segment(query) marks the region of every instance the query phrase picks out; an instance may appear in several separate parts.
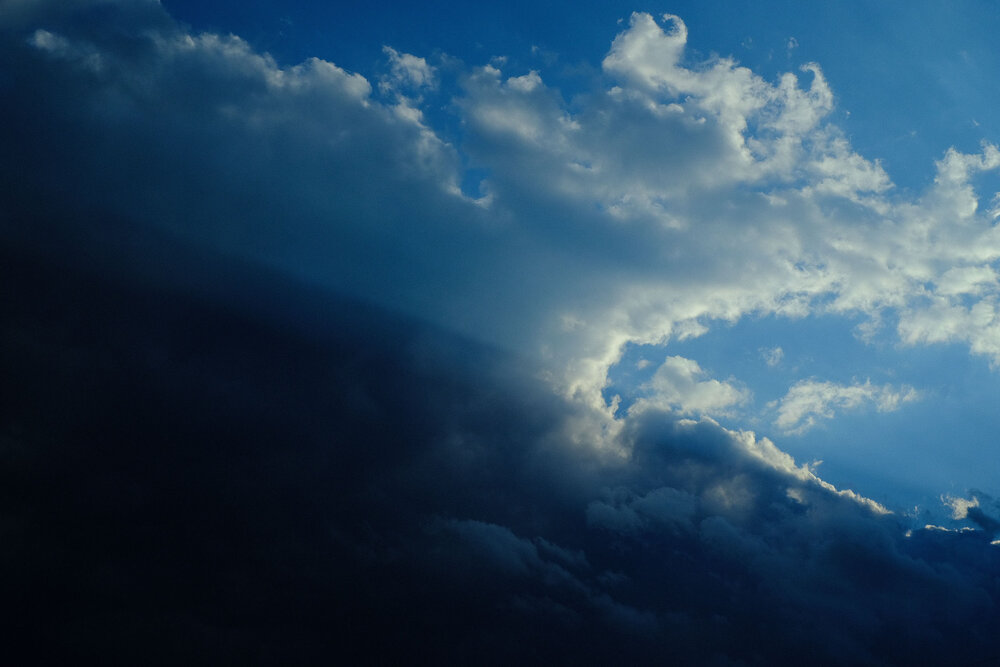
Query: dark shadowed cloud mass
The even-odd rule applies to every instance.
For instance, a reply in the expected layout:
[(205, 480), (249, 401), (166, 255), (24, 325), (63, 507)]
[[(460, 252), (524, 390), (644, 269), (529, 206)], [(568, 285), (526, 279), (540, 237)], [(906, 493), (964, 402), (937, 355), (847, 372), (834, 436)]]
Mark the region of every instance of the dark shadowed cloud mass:
[[(897, 192), (879, 161), (862, 157), (832, 120), (834, 95), (817, 63), (768, 80), (728, 57), (687, 57), (683, 18), (636, 13), (615, 27), (585, 90), (565, 95), (538, 70), (507, 74), (503, 57), (475, 65), (445, 54), (418, 56), (384, 44), (380, 69), (365, 77), (320, 58), (286, 65), (234, 35), (197, 31), (151, 0), (15, 0), (0, 7), (0, 341), (0, 457), (5, 623), (20, 664), (988, 664), (1000, 660), (1000, 506), (989, 490), (941, 494), (947, 513), (908, 512), (881, 497), (833, 485), (765, 435), (796, 437), (845, 415), (901, 413), (936, 399), (933, 390), (879, 369), (838, 381), (804, 372), (771, 401), (755, 401), (752, 379), (725, 377), (668, 347), (746, 318), (846, 317), (860, 340), (890, 341), (899, 349), (948, 342), (988, 364), (999, 361), (996, 209), (980, 203), (973, 182), (1000, 165), (997, 147), (945, 152), (924, 192)], [(798, 362), (774, 342), (747, 352), (766, 373)], [(629, 391), (609, 392), (627, 362), (636, 369)]]

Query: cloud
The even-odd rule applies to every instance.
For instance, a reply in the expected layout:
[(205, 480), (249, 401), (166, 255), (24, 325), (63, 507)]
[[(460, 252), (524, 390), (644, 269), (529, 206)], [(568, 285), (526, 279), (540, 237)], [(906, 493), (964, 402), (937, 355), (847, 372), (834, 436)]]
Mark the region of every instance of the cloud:
[[(969, 178), (997, 166), (996, 149), (986, 144), (980, 155), (948, 151), (929, 190), (915, 199), (896, 194), (882, 166), (855, 153), (843, 133), (827, 120), (835, 100), (818, 64), (770, 82), (726, 57), (692, 63), (686, 51), (687, 30), (681, 18), (635, 14), (613, 42), (590, 91), (569, 104), (540, 70), (507, 74), (494, 65), (437, 64), (386, 46), (390, 69), (374, 88), (396, 91), (380, 100), (368, 78), (317, 58), (285, 68), (236, 37), (187, 33), (154, 4), (40, 3), (7, 20), (4, 50), (17, 67), (3, 112), (12, 119), (4, 139), (11, 149), (3, 171), (61, 216), (58, 202), (147, 225), (287, 271), (359, 298), (421, 317), (534, 358), (557, 390), (605, 411), (600, 391), (626, 343), (665, 344), (751, 313), (797, 316), (821, 312), (897, 320), (900, 339), (912, 345), (962, 339), (977, 353), (997, 357), (990, 317), (998, 288), (990, 277), (1000, 246), (990, 217), (979, 214)], [(424, 106), (453, 108), (463, 129), (461, 139), (429, 122)], [(462, 193), (465, 163), (485, 174), (474, 198)], [(30, 226), (9, 217), (8, 234), (31, 235)], [(96, 28), (95, 15), (122, 16), (113, 28)], [(18, 212), (28, 199), (10, 193), (3, 204)], [(65, 135), (77, 137), (70, 144), (32, 139)]]
[(624, 488), (607, 492), (608, 498), (588, 504), (586, 512), (588, 523), (617, 533), (626, 534), (638, 533), (649, 529), (649, 523), (669, 527), (673, 525), (690, 527), (690, 521), (695, 514), (698, 500), (696, 496), (670, 487), (661, 487), (637, 498), (631, 497)]
[[(20, 602), (16, 642), (64, 662), (92, 651), (127, 662), (143, 658), (155, 637), (158, 654), (179, 658), (251, 655), (310, 662), (427, 656), (437, 662), (571, 658), (580, 663), (625, 657), (633, 664), (654, 663), (668, 654), (686, 662), (787, 662), (807, 649), (817, 662), (899, 663), (916, 657), (984, 659), (995, 649), (998, 551), (983, 529), (952, 532), (921, 528), (857, 495), (835, 490), (766, 439), (650, 408), (630, 418), (618, 438), (627, 458), (578, 447), (565, 427), (581, 411), (508, 355), (415, 321), (345, 300), (222, 256), (211, 256), (217, 292), (164, 289), (137, 275), (113, 278), (7, 250), (0, 271), (8, 311), (2, 329), (11, 346), (4, 376), (5, 414), (3, 470), (13, 489), (30, 489), (7, 513), (14, 537), (4, 571), (5, 591)], [(151, 263), (198, 265), (199, 251), (167, 243)], [(54, 605), (60, 607), (60, 624), (50, 624)]]
[(904, 386), (896, 388), (891, 385), (875, 386), (868, 380), (863, 384), (841, 385), (827, 381), (810, 379), (800, 381), (793, 385), (781, 400), (770, 403), (767, 407), (778, 410), (774, 425), (789, 435), (798, 435), (818, 425), (819, 421), (831, 419), (835, 416), (835, 408), (844, 411), (857, 410), (872, 404), (880, 412), (896, 411), (902, 404), (920, 399), (920, 395), (913, 387)]
[(389, 75), (380, 82), (380, 86), (384, 91), (401, 90), (411, 90), (417, 92), (425, 88), (433, 88), (436, 84), (435, 68), (429, 65), (425, 59), (411, 54), (401, 53), (389, 46), (383, 46), (383, 52), (389, 57), (390, 71)]
[[(856, 492), (836, 489), (769, 440), (712, 419), (749, 399), (736, 380), (712, 380), (695, 360), (669, 354), (648, 383), (644, 407), (616, 417), (600, 393), (627, 343), (666, 345), (749, 315), (847, 314), (895, 321), (904, 343), (961, 340), (991, 358), (999, 240), (991, 217), (980, 214), (971, 178), (998, 165), (996, 148), (945, 153), (933, 184), (919, 196), (895, 192), (881, 165), (856, 153), (829, 117), (835, 98), (818, 65), (768, 81), (727, 57), (691, 61), (681, 18), (632, 15), (584, 93), (567, 103), (550, 73), (440, 61), (387, 49), (389, 72), (381, 82), (319, 58), (284, 67), (237, 37), (192, 32), (174, 22), (159, 3), (23, 2), (0, 18), (0, 53), (6, 63), (0, 177), (20, 187), (0, 190), (5, 349), (3, 463), (14, 502), (4, 584), (21, 611), (16, 638), (69, 664), (96, 654), (140, 664), (154, 645), (173, 661), (356, 662), (359, 646), (371, 661), (526, 661), (784, 663), (806, 656), (827, 663), (971, 662), (995, 655), (998, 562), (989, 513), (964, 509), (969, 532), (932, 531)], [(805, 429), (834, 412), (869, 405), (888, 411), (915, 397), (911, 388), (805, 380), (778, 404), (778, 428)], [(460, 135), (430, 121), (432, 103), (457, 113)], [(477, 197), (463, 192), (467, 164), (484, 175)]]
[[(661, 659), (666, 650), (689, 661), (783, 660), (805, 649), (822, 659), (898, 662), (914, 654), (942, 655), (941, 631), (960, 642), (959, 655), (980, 658), (990, 649), (989, 579), (995, 571), (976, 533), (903, 536), (904, 520), (828, 487), (768, 441), (649, 409), (621, 435), (631, 457), (609, 461), (568, 441), (562, 425), (578, 410), (497, 353), (409, 321), (307, 293), (267, 276), (259, 277), (293, 313), (324, 313), (321, 322), (267, 314), (251, 299), (249, 315), (184, 295), (149, 299), (146, 288), (95, 281), (91, 275), (51, 273), (47, 280), (67, 280), (88, 298), (113, 307), (111, 318), (82, 298), (75, 317), (97, 336), (69, 341), (77, 364), (63, 367), (60, 338), (17, 336), (17, 365), (4, 381), (19, 386), (18, 414), (45, 413), (39, 394), (61, 405), (66, 422), (42, 421), (7, 437), (24, 444), (32, 466), (15, 468), (32, 486), (91, 500), (87, 503), (21, 503), (15, 518), (22, 531), (18, 545), (36, 545), (48, 557), (20, 560), (9, 575), (34, 594), (29, 616), (58, 601), (68, 628), (87, 624), (91, 643), (107, 655), (140, 658), (154, 634), (172, 655), (224, 655), (226, 650), (289, 651), (303, 659), (347, 657), (360, 640), (380, 659), (419, 654), (446, 661), (497, 655), (516, 660), (553, 652), (583, 660), (625, 656), (640, 663)], [(59, 292), (23, 290), (15, 262), (4, 262), (5, 286), (22, 294), (6, 326), (28, 326)], [(241, 286), (253, 279), (219, 259), (219, 273)], [(69, 547), (79, 571), (49, 567)], [(137, 528), (136, 512), (159, 523), (152, 538)], [(69, 658), (76, 649), (71, 639), (45, 645)], [(227, 635), (227, 644), (203, 638), (201, 623)], [(876, 639), (885, 628), (909, 640), (882, 645)], [(126, 574), (124, 582), (88, 576), (107, 570)], [(70, 453), (85, 454), (90, 466), (81, 470)], [(38, 589), (31, 584), (45, 572), (51, 586)], [(57, 594), (68, 587), (78, 592), (69, 602)], [(118, 614), (132, 618), (126, 638)], [(301, 613), (294, 629), (280, 619)]]
[(779, 346), (772, 348), (761, 348), (759, 351), (763, 359), (768, 366), (772, 368), (780, 364), (784, 357), (784, 350)]
[(948, 495), (944, 495), (941, 499), (944, 505), (950, 509), (952, 518), (958, 520), (968, 519), (985, 532), (992, 535), (1000, 534), (1000, 519), (987, 513), (987, 508), (995, 514), (1000, 514), (1000, 504), (994, 499), (980, 491), (973, 491), (973, 496), (969, 499)]
[(953, 519), (963, 519), (967, 517), (969, 508), (979, 507), (979, 500), (975, 497), (969, 500), (952, 496), (942, 496), (942, 502), (951, 509)]
[(713, 379), (706, 379), (707, 374), (695, 361), (677, 356), (668, 356), (652, 377), (650, 381), (639, 387), (646, 394), (630, 407), (630, 412), (638, 412), (645, 409), (654, 408), (674, 410), (680, 414), (706, 414), (720, 416), (728, 413), (730, 408), (746, 403), (751, 397), (748, 391), (732, 382), (723, 382)]

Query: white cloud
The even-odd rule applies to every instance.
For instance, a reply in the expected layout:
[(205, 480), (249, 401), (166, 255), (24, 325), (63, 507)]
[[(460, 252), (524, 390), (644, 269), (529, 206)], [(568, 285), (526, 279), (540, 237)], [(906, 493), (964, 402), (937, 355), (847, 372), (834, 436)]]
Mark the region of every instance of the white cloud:
[(880, 386), (872, 385), (869, 379), (863, 384), (841, 385), (830, 382), (809, 379), (795, 383), (781, 400), (770, 403), (768, 407), (778, 410), (774, 425), (786, 434), (801, 434), (814, 427), (822, 420), (833, 419), (836, 409), (843, 411), (857, 410), (871, 404), (880, 412), (889, 412), (898, 409), (901, 404), (919, 399), (919, 393), (911, 387), (903, 386), (897, 389), (888, 384)]
[(432, 88), (436, 86), (436, 69), (427, 63), (424, 58), (405, 53), (400, 53), (389, 46), (383, 46), (383, 52), (389, 57), (390, 69), (389, 75), (381, 81), (380, 86), (387, 91), (397, 91), (418, 92), (425, 88)]
[(651, 380), (640, 388), (650, 393), (645, 397), (640, 399), (631, 407), (630, 412), (638, 412), (645, 409), (654, 408), (676, 411), (680, 414), (713, 415), (718, 416), (729, 414), (732, 407), (746, 403), (750, 397), (750, 392), (731, 381), (725, 382), (709, 378), (696, 361), (677, 356), (669, 356), (658, 369)]
[[(902, 312), (898, 328), (899, 336), (903, 342), (912, 345), (924, 343), (940, 343), (956, 341), (967, 342), (972, 352), (987, 356), (994, 367), (1000, 362), (1000, 321), (998, 317), (997, 293), (991, 292), (967, 306), (957, 297), (934, 296), (928, 299), (919, 307), (912, 307)], [(975, 294), (979, 289), (978, 284), (976, 288), (965, 294)]]
[(936, 293), (942, 296), (977, 295), (989, 290), (997, 285), (997, 273), (991, 266), (987, 265), (958, 267), (947, 269), (936, 281)]
[(952, 518), (958, 520), (967, 519), (969, 509), (979, 507), (980, 503), (978, 497), (973, 497), (970, 499), (966, 499), (949, 495), (945, 495), (941, 497), (942, 502), (951, 510)]

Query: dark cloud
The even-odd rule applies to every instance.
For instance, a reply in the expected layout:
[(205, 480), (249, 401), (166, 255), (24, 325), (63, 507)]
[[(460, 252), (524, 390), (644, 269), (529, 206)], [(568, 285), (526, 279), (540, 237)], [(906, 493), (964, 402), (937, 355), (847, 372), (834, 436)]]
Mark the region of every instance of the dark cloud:
[[(17, 249), (4, 251), (3, 496), (6, 539), (3, 586), (18, 647), (45, 661), (158, 662), (235, 660), (243, 662), (423, 660), (453, 662), (662, 662), (761, 664), (788, 662), (895, 664), (917, 660), (985, 660), (995, 655), (1000, 551), (983, 531), (916, 530), (907, 538), (902, 522), (748, 454), (746, 443), (712, 422), (683, 422), (665, 413), (648, 412), (622, 436), (634, 453), (621, 461), (579, 448), (564, 433), (576, 408), (555, 398), (513, 359), (442, 332), (218, 257), (211, 263), (217, 279), (201, 290), (166, 288), (146, 278), (54, 262)], [(198, 262), (177, 247), (163, 261), (171, 267)], [(266, 303), (249, 298), (255, 285), (268, 285)]]
[[(1000, 548), (990, 543), (997, 525), (988, 502), (967, 511), (978, 530), (915, 529), (869, 502), (831, 488), (764, 439), (649, 407), (629, 416), (606, 449), (576, 436), (591, 407), (555, 393), (534, 361), (384, 308), (422, 309), (406, 278), (419, 275), (423, 285), (459, 280), (464, 269), (505, 254), (463, 254), (465, 234), (444, 226), (452, 212), (471, 222), (477, 205), (440, 190), (454, 156), (445, 145), (425, 154), (421, 127), (367, 98), (362, 81), (317, 61), (283, 73), (288, 97), (264, 95), (278, 70), (237, 40), (203, 37), (193, 43), (154, 3), (75, 3), (31, 21), (34, 3), (22, 3), (0, 23), (4, 61), (24, 65), (3, 74), (3, 178), (24, 187), (3, 189), (0, 258), (0, 517), (4, 537), (0, 581), (10, 639), (5, 649), (30, 664), (289, 663), (880, 664), (989, 662), (999, 656)], [(331, 291), (289, 276), (297, 263), (329, 267)], [(457, 263), (444, 266), (419, 250), (449, 242)], [(298, 111), (316, 108), (312, 127)]]

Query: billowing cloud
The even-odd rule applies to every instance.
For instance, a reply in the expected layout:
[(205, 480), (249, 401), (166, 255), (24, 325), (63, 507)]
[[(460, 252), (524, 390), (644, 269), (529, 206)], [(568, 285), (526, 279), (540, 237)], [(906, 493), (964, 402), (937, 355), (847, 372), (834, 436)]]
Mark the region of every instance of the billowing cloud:
[[(975, 156), (949, 150), (929, 191), (914, 200), (895, 195), (883, 168), (857, 154), (828, 118), (835, 99), (817, 64), (769, 82), (727, 57), (689, 62), (682, 19), (635, 14), (613, 42), (593, 91), (568, 104), (538, 71), (508, 75), (493, 65), (459, 68), (460, 93), (432, 90), (442, 72), (425, 58), (386, 47), (390, 70), (379, 85), (317, 58), (285, 68), (235, 37), (187, 33), (152, 3), (124, 3), (117, 28), (96, 30), (92, 19), (109, 5), (85, 2), (66, 7), (40, 1), (5, 22), (5, 54), (17, 67), (4, 110), (10, 127), (36, 129), (9, 135), (8, 177), (16, 167), (25, 191), (44, 193), (57, 185), (66, 196), (47, 200), (159, 227), (203, 244), (288, 270), (319, 283), (530, 355), (541, 362), (557, 390), (603, 410), (600, 389), (626, 343), (661, 343), (702, 333), (717, 320), (733, 321), (749, 313), (799, 316), (816, 312), (866, 314), (881, 323), (898, 313), (900, 337), (906, 343), (965, 340), (974, 351), (996, 358), (991, 316), (998, 293), (992, 266), (1000, 251), (992, 219), (979, 213), (970, 178), (999, 164), (995, 146)], [(461, 144), (430, 124), (420, 105), (450, 103), (464, 127)], [(474, 196), (463, 194), (463, 158), (486, 175)], [(62, 104), (52, 109), (45, 89), (58, 80)], [(73, 136), (72, 142), (28, 142), (27, 137)], [(11, 218), (12, 233), (31, 234)], [(8, 211), (24, 205), (7, 197)]]
[(856, 410), (872, 405), (880, 412), (894, 411), (905, 403), (919, 399), (920, 395), (913, 387), (904, 386), (897, 388), (890, 385), (873, 385), (870, 380), (850, 385), (842, 385), (827, 381), (809, 379), (800, 381), (793, 385), (782, 399), (768, 405), (778, 412), (773, 424), (787, 434), (801, 434), (819, 424), (821, 420), (829, 420), (835, 416), (835, 410), (846, 411)]
[[(992, 214), (980, 212), (973, 177), (1000, 166), (997, 147), (944, 154), (934, 182), (920, 194), (898, 193), (879, 163), (859, 155), (829, 118), (836, 100), (817, 63), (768, 81), (729, 58), (691, 59), (681, 18), (633, 14), (584, 91), (568, 102), (545, 70), (513, 71), (385, 49), (386, 75), (372, 79), (319, 58), (284, 66), (238, 37), (193, 32), (174, 22), (158, 2), (19, 2), (0, 14), (2, 140), (0, 206), (4, 302), (3, 445), (11, 550), (4, 559), (4, 589), (24, 615), (15, 628), (18, 639), (69, 664), (96, 655), (139, 664), (155, 644), (166, 661), (356, 662), (359, 646), (371, 661), (522, 662), (529, 660), (777, 664), (793, 661), (863, 664), (984, 660), (996, 654), (997, 555), (988, 503), (963, 507), (967, 531), (940, 531), (862, 495), (833, 487), (766, 438), (719, 421), (750, 398), (738, 379), (713, 380), (696, 360), (665, 353), (638, 406), (619, 415), (600, 393), (628, 344), (670, 345), (746, 316), (829, 314), (894, 323), (904, 344), (961, 341), (995, 362), (998, 237)], [(778, 404), (777, 427), (792, 432), (861, 405), (889, 411), (916, 396), (910, 388), (804, 380)], [(456, 131), (430, 110), (456, 113)]]
[[(1000, 553), (985, 530), (940, 531), (831, 486), (765, 439), (651, 408), (631, 417), (616, 438), (628, 458), (580, 448), (567, 428), (581, 411), (506, 355), (423, 324), (343, 300), (220, 256), (213, 259), (221, 289), (250, 292), (245, 301), (157, 288), (144, 279), (127, 283), (6, 252), (0, 268), (6, 311), (5, 414), (16, 418), (3, 432), (5, 476), (21, 500), (5, 507), (12, 536), (2, 582), (19, 609), (13, 647), (30, 646), (36, 655), (63, 662), (94, 654), (133, 663), (155, 649), (180, 661), (241, 655), (277, 662), (400, 660), (424, 655), (435, 662), (530, 661), (546, 655), (585, 664), (624, 658), (634, 664), (655, 664), (668, 654), (684, 662), (787, 662), (807, 651), (816, 662), (895, 664), (918, 658), (981, 660), (993, 655)], [(192, 251), (167, 244), (150, 262), (186, 265)]]
[(631, 406), (630, 411), (636, 412), (653, 407), (661, 409), (672, 410), (685, 415), (727, 414), (731, 408), (747, 402), (750, 397), (748, 390), (732, 382), (725, 382), (708, 378), (706, 373), (695, 361), (677, 356), (668, 356), (656, 371), (651, 380), (639, 388), (646, 394)]

